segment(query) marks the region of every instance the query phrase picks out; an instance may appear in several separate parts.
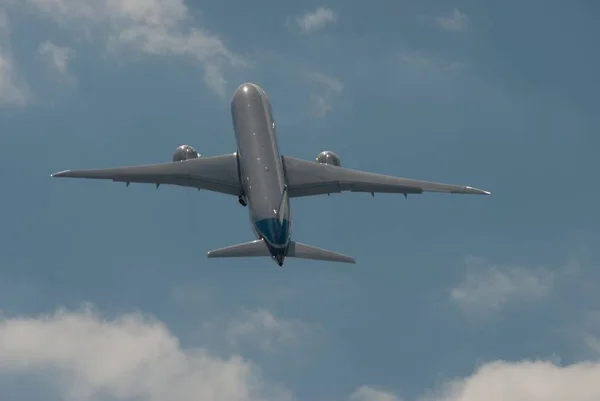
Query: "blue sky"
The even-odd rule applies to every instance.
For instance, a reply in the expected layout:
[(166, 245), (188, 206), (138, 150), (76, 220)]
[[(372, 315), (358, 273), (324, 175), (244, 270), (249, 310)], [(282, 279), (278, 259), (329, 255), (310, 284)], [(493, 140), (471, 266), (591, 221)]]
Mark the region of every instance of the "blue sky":
[[(156, 0), (0, 0), (0, 178), (2, 182), (0, 285), (0, 385), (3, 400), (143, 400), (478, 401), (598, 400), (600, 396), (600, 274), (598, 269), (600, 236), (597, 177), (600, 118), (597, 112), (599, 6), (586, 1), (424, 2), (264, 2)], [(474, 186), (492, 191), (491, 197), (432, 194), (408, 196), (346, 194), (293, 200), (294, 239), (355, 256), (357, 266), (289, 259), (281, 270), (270, 260), (206, 260), (207, 250), (253, 239), (246, 210), (230, 196), (179, 188), (49, 178), (51, 173), (65, 169), (167, 162), (178, 145), (189, 144), (206, 156), (235, 150), (228, 105), (234, 88), (248, 80), (262, 85), (271, 99), (282, 153), (313, 160), (325, 148), (339, 153), (345, 166), (407, 177)]]

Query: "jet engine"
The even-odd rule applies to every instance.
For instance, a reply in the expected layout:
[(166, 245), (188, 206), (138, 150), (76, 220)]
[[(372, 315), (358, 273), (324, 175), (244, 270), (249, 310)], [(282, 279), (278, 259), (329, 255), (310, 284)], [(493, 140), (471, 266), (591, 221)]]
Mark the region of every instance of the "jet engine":
[(316, 160), (317, 163), (326, 164), (336, 166), (341, 166), (341, 160), (339, 156), (335, 153), (331, 151), (323, 151), (317, 155)]
[(201, 156), (192, 146), (186, 145), (180, 145), (176, 150), (173, 155), (172, 161), (176, 162), (181, 161), (185, 161), (189, 159), (192, 159), (197, 158)]

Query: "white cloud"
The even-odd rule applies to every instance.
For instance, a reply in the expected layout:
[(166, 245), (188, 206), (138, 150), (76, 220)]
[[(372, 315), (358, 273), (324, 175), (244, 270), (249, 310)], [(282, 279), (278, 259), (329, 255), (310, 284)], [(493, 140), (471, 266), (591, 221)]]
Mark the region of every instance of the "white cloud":
[(11, 29), (9, 20), (5, 11), (0, 8), (0, 105), (4, 105), (22, 106), (26, 104), (28, 99), (26, 84), (19, 78), (13, 57), (10, 43)]
[(36, 373), (52, 379), (64, 398), (75, 400), (89, 400), (109, 398), (119, 400), (142, 399), (152, 401), (172, 400), (177, 401), (202, 400), (237, 401), (290, 399), (287, 393), (276, 386), (268, 384), (261, 379), (256, 367), (237, 355), (226, 359), (213, 356), (204, 348), (182, 349), (178, 340), (162, 323), (136, 314), (127, 314), (107, 321), (89, 310), (78, 312), (61, 311), (52, 315), (29, 318), (0, 319), (0, 372), (28, 374)]
[(296, 19), (297, 24), (299, 25), (303, 33), (308, 34), (317, 31), (321, 29), (328, 23), (332, 23), (336, 21), (337, 17), (334, 11), (328, 8), (324, 7), (319, 7), (313, 12), (306, 12), (303, 16)]
[(311, 113), (318, 117), (322, 117), (333, 110), (333, 103), (335, 96), (339, 94), (343, 91), (344, 87), (343, 83), (339, 79), (318, 73), (310, 74), (310, 80), (313, 86), (313, 89), (310, 94), (310, 109)]
[(467, 259), (468, 267), (468, 272), (463, 281), (450, 291), (450, 296), (453, 301), (466, 312), (483, 316), (497, 311), (511, 303), (540, 300), (553, 288), (555, 278), (552, 272), (544, 268), (531, 269), (515, 266), (500, 267), (487, 265), (481, 260), (474, 258)]
[(75, 77), (70, 72), (68, 66), (70, 61), (74, 56), (74, 52), (71, 48), (59, 46), (47, 40), (38, 47), (38, 54), (43, 62), (56, 73), (57, 77), (62, 81), (70, 83), (75, 83), (76, 81)]
[(282, 319), (278, 318), (269, 311), (264, 309), (260, 309), (253, 311), (249, 311), (230, 322), (226, 331), (228, 340), (233, 346), (243, 341), (249, 341), (258, 345), (264, 351), (271, 352), (283, 346), (287, 349), (291, 346), (300, 345), (298, 344), (309, 342), (322, 332), (319, 328), (297, 319)]
[(499, 361), (483, 365), (472, 375), (466, 378), (454, 380), (448, 383), (441, 391), (433, 393), (421, 398), (420, 401), (508, 401), (596, 401), (600, 399), (600, 364), (596, 362), (583, 362), (566, 366), (561, 366), (548, 361), (525, 361), (514, 363)]
[[(600, 362), (583, 362), (565, 366), (561, 366), (549, 361), (527, 361), (515, 362), (495, 361), (483, 365), (470, 376), (447, 381), (438, 389), (424, 393), (417, 401), (552, 401), (596, 401), (600, 399)], [(399, 397), (391, 393), (364, 386), (357, 389), (347, 401), (401, 401)]]
[(451, 16), (440, 17), (436, 18), (437, 23), (444, 29), (450, 31), (459, 31), (464, 29), (468, 26), (469, 22), (469, 18), (466, 14), (455, 8), (454, 8)]
[(349, 398), (348, 401), (401, 401), (398, 397), (391, 393), (382, 390), (378, 390), (374, 388), (367, 386), (362, 386), (356, 390)]
[[(38, 374), (51, 382), (65, 400), (98, 400), (110, 398), (116, 400), (185, 401), (198, 400), (243, 401), (292, 400), (292, 396), (280, 387), (263, 380), (256, 366), (238, 356), (223, 358), (214, 356), (205, 348), (185, 349), (163, 323), (138, 314), (125, 314), (112, 319), (103, 318), (89, 309), (78, 312), (60, 310), (54, 314), (34, 317), (0, 318), (0, 373), (21, 374)], [(470, 376), (445, 381), (443, 385), (418, 397), (416, 401), (549, 401), (597, 401), (600, 397), (600, 364), (597, 359), (561, 366), (558, 362), (525, 360), (517, 362), (496, 361), (483, 364)], [(268, 312), (262, 310), (248, 315), (248, 322), (238, 334), (251, 337), (271, 331), (288, 335), (298, 327), (281, 322)], [(348, 397), (347, 401), (401, 401), (400, 397), (388, 391), (368, 386), (360, 386)]]
[(207, 85), (221, 95), (225, 95), (227, 82), (224, 76), (226, 68), (244, 66), (246, 62), (233, 53), (217, 36), (203, 29), (192, 27), (193, 21), (190, 11), (182, 0), (24, 0), (17, 5), (27, 5), (34, 9), (37, 14), (55, 21), (59, 26), (73, 31), (78, 38), (84, 37), (90, 40), (99, 38), (113, 52), (134, 50), (149, 55), (173, 55), (190, 57), (198, 61), (205, 70), (204, 79)]

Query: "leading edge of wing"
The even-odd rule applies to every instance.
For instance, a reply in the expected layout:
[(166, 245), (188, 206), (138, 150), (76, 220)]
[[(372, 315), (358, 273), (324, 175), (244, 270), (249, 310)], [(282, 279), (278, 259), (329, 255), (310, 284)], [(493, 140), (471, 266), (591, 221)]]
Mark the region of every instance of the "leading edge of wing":
[(437, 192), (461, 194), (491, 195), (491, 192), (469, 186), (457, 185), (425, 181), (368, 172), (314, 162), (287, 156), (283, 157), (290, 197), (296, 197), (335, 193), (346, 191), (358, 192), (385, 193), (419, 194), (423, 192)]
[(65, 170), (52, 174), (51, 177), (61, 177), (95, 179), (107, 179), (118, 182), (147, 183), (186, 186), (234, 195), (239, 195), (241, 189), (238, 172), (237, 155), (233, 153), (224, 155), (191, 159), (185, 161), (143, 165), (109, 168), (78, 170)]

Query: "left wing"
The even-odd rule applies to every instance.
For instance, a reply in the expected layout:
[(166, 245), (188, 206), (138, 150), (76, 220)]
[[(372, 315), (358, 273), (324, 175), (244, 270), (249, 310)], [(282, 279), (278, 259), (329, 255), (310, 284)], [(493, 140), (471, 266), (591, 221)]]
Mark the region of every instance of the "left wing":
[(424, 192), (439, 192), (463, 194), (471, 194), (490, 195), (490, 192), (467, 186), (463, 186), (431, 182), (366, 172), (337, 166), (318, 163), (287, 156), (282, 157), (290, 197), (312, 196), (347, 191), (357, 192), (378, 193), (420, 194)]
[(225, 155), (209, 157), (203, 157), (181, 161), (147, 165), (85, 170), (67, 170), (53, 174), (52, 177), (66, 177), (96, 179), (109, 179), (113, 181), (131, 183), (150, 183), (158, 185), (164, 184), (191, 187), (238, 196), (241, 192), (241, 185), (239, 180), (237, 155), (233, 153)]

